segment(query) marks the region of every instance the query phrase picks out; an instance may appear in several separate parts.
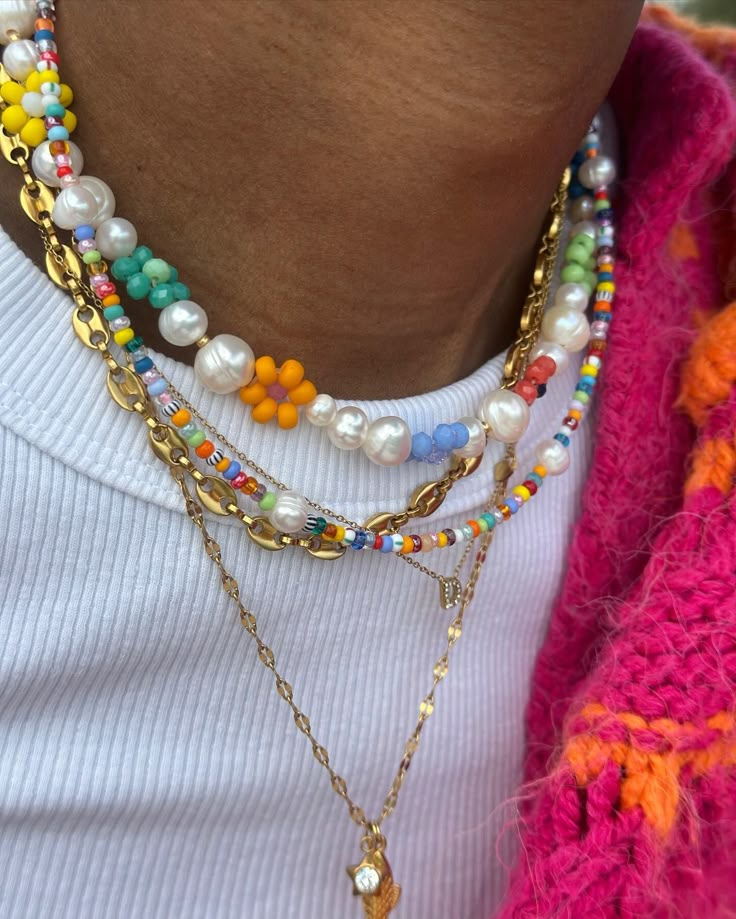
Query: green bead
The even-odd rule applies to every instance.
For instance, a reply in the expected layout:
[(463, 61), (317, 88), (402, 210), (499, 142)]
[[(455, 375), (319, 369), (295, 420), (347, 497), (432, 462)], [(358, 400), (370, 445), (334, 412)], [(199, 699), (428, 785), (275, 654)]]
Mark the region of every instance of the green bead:
[(275, 505), (276, 501), (276, 497), (275, 493), (267, 492), (264, 496), (259, 503), (259, 508), (264, 511), (270, 511)]
[(112, 263), (111, 270), (113, 277), (118, 280), (126, 281), (140, 270), (136, 258), (129, 256), (118, 258)]
[(175, 300), (173, 285), (166, 283), (161, 283), (152, 288), (148, 294), (149, 303), (156, 309), (162, 309), (171, 304)]
[(575, 263), (562, 267), (561, 276), (562, 283), (568, 283), (570, 282), (579, 283), (583, 281), (585, 277), (585, 270), (583, 266)]
[(596, 260), (593, 256), (589, 256), (584, 262), (584, 266), (587, 272), (594, 273), (596, 268)]
[(170, 276), (168, 281), (173, 284), (178, 280), (178, 270), (173, 266), (169, 265), (170, 272)]
[(577, 389), (574, 393), (573, 398), (583, 404), (587, 404), (590, 400), (590, 396), (586, 393)]
[(478, 525), (482, 533), (488, 531), (488, 521), (481, 516), (477, 520)]
[(172, 285), (174, 293), (174, 300), (186, 300), (190, 299), (191, 291), (189, 287), (183, 283), (175, 280)]
[(567, 246), (564, 255), (565, 261), (582, 265), (585, 265), (589, 257), (589, 252), (585, 246), (577, 242), (573, 242)]
[(82, 257), (84, 263), (89, 265), (100, 261), (102, 257), (100, 252), (95, 249), (85, 252)]
[(168, 282), (171, 274), (170, 266), (162, 259), (158, 258), (151, 258), (144, 263), (141, 270), (154, 284), (158, 284)]
[(144, 346), (144, 341), (140, 336), (136, 336), (129, 342), (125, 346), (125, 350), (132, 354)]
[(133, 300), (141, 300), (145, 298), (151, 289), (151, 283), (149, 278), (141, 272), (137, 272), (128, 279), (126, 286), (128, 294)]
[(578, 233), (573, 238), (571, 242), (574, 244), (580, 244), (585, 248), (589, 255), (592, 254), (595, 248), (595, 239), (586, 233)]
[(591, 271), (586, 271), (584, 279), (581, 283), (585, 286), (588, 291), (589, 295), (592, 295), (593, 291), (597, 285), (597, 276), (595, 272)]
[(118, 304), (105, 308), (103, 311), (104, 318), (108, 321), (111, 321), (115, 319), (120, 318), (124, 315), (124, 311), (122, 307)]
[(153, 257), (153, 252), (149, 247), (143, 246), (139, 246), (133, 251), (132, 256), (136, 261), (139, 269), (148, 261)]
[(601, 200), (596, 200), (595, 205), (595, 211), (597, 212), (611, 208), (611, 202), (607, 199), (603, 199)]
[(187, 441), (191, 446), (195, 448), (199, 446), (203, 443), (206, 438), (204, 432), (198, 429), (191, 437), (187, 438)]

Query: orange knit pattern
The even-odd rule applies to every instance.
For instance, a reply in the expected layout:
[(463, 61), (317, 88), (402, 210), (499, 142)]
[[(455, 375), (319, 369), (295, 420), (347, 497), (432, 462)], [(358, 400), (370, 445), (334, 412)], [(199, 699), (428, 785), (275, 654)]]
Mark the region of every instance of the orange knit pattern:
[[(648, 721), (634, 712), (613, 713), (600, 703), (591, 703), (579, 715), (592, 726), (589, 733), (581, 733), (569, 739), (563, 753), (563, 760), (568, 762), (579, 785), (585, 786), (599, 775), (606, 763), (613, 761), (621, 768), (621, 809), (628, 810), (640, 806), (647, 820), (662, 838), (667, 836), (675, 823), (681, 792), (680, 776), (686, 768), (689, 775), (702, 776), (717, 767), (736, 765), (736, 717), (733, 712), (721, 712), (709, 718), (705, 724), (700, 726), (664, 718)], [(599, 734), (609, 732), (613, 724), (622, 739), (603, 740)]]

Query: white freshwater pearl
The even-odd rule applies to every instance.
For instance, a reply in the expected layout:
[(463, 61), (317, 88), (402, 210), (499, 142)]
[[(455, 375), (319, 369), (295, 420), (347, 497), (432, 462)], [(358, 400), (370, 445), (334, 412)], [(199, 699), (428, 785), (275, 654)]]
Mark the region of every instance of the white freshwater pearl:
[[(61, 182), (56, 173), (57, 168), (49, 148), (51, 143), (47, 140), (43, 142), (34, 150), (31, 163), (34, 174), (43, 182), (50, 187), (61, 187)], [(83, 171), (84, 159), (81, 150), (73, 141), (67, 141), (73, 171), (78, 176)]]
[(560, 285), (555, 294), (554, 303), (557, 306), (567, 306), (582, 311), (586, 309), (590, 299), (587, 289), (583, 285), (572, 282), (568, 282)]
[(514, 443), (520, 440), (528, 426), (530, 417), (529, 407), (523, 398), (516, 393), (508, 390), (497, 390), (486, 395), (480, 404), (480, 417), (490, 427), (490, 436), (499, 441), (506, 443)]
[(539, 463), (545, 466), (549, 474), (554, 475), (559, 475), (565, 472), (570, 464), (569, 450), (558, 441), (551, 438), (542, 441), (535, 447), (535, 454)]
[[(39, 53), (34, 42), (27, 40), (17, 40), (8, 45), (3, 54), (3, 63), (9, 75), (20, 82), (24, 82), (30, 74), (36, 70), (36, 65), (39, 60)], [(0, 10), (2, 10), (2, 3), (0, 3)]]
[(569, 365), (569, 357), (568, 353), (561, 345), (548, 341), (544, 338), (540, 338), (530, 352), (529, 357), (529, 363), (534, 362), (538, 357), (545, 356), (549, 356), (555, 361), (556, 367), (556, 373), (561, 373), (565, 371)]
[(345, 406), (336, 412), (335, 416), (327, 427), (327, 434), (333, 444), (340, 449), (349, 450), (356, 449), (363, 444), (368, 430), (368, 421), (364, 412), (356, 406)]
[(308, 511), (308, 506), (304, 497), (295, 491), (283, 491), (278, 493), (275, 504), (269, 513), (269, 520), (276, 530), (283, 533), (294, 533), (303, 529), (307, 523)]
[(570, 219), (575, 223), (582, 221), (591, 219), (595, 213), (595, 202), (593, 197), (589, 195), (583, 195), (573, 200), (570, 209)]
[(26, 113), (32, 117), (44, 117), (46, 110), (42, 95), (37, 92), (26, 92), (21, 99), (21, 104)]
[(556, 305), (547, 310), (542, 320), (541, 329), (542, 335), (547, 339), (560, 345), (570, 352), (578, 352), (584, 348), (590, 337), (590, 327), (586, 316), (579, 310), (569, 306)]
[(333, 420), (337, 412), (337, 407), (334, 398), (327, 394), (323, 393), (316, 396), (304, 409), (304, 413), (308, 421), (312, 424), (319, 427), (323, 427), (330, 424)]
[(595, 239), (597, 234), (597, 226), (590, 220), (582, 220), (575, 223), (571, 228), (570, 232), (572, 237), (584, 234), (588, 236), (592, 239)]
[(125, 218), (117, 217), (112, 217), (101, 222), (97, 228), (95, 238), (97, 248), (106, 259), (114, 260), (118, 258), (130, 256), (137, 245), (137, 232), (133, 224)]
[(465, 446), (456, 449), (454, 452), (456, 456), (467, 458), (478, 456), (484, 452), (486, 445), (486, 436), (484, 427), (480, 419), (468, 416), (459, 419), (459, 423), (463, 424), (468, 428), (469, 438)]
[(253, 377), (255, 368), (255, 359), (253, 351), (247, 343), (239, 337), (229, 334), (219, 334), (200, 349), (195, 357), (194, 368), (196, 376), (210, 391), (222, 394), (233, 392), (250, 383)]
[[(19, 44), (19, 41), (11, 41), (9, 32), (16, 32), (23, 39), (29, 38), (33, 33), (36, 16), (35, 3), (31, 0), (1, 0), (0, 5), (0, 45), (9, 45)], [(26, 79), (15, 76), (7, 67), (6, 59), (7, 50), (2, 61), (11, 76), (16, 79)]]
[(181, 347), (192, 345), (206, 334), (208, 323), (208, 318), (204, 309), (194, 301), (188, 300), (181, 300), (173, 303), (161, 310), (158, 322), (160, 333), (165, 340), (174, 345)]
[(71, 230), (83, 224), (89, 224), (97, 209), (97, 202), (92, 192), (79, 185), (62, 189), (57, 197), (52, 209), (51, 216), (53, 222), (60, 228)]
[(396, 466), (405, 462), (411, 452), (412, 440), (411, 432), (408, 426), (401, 418), (394, 416), (385, 416), (377, 419), (369, 425), (362, 448), (367, 457), (377, 465), (388, 466)]
[(587, 188), (592, 189), (611, 184), (614, 180), (616, 176), (616, 170), (614, 161), (610, 158), (605, 156), (600, 155), (586, 160), (578, 169), (577, 177), (579, 182)]
[(91, 225), (96, 228), (104, 221), (109, 219), (114, 215), (115, 209), (115, 198), (113, 193), (109, 186), (102, 180), (93, 176), (80, 176), (80, 183), (82, 187), (92, 193), (97, 203), (97, 209), (95, 214), (90, 221)]

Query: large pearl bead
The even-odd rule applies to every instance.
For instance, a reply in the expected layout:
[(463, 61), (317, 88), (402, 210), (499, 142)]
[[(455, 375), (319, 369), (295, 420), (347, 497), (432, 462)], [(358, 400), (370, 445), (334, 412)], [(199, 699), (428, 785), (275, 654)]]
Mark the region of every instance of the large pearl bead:
[(610, 158), (605, 156), (599, 155), (586, 160), (578, 169), (577, 177), (579, 182), (587, 188), (592, 189), (609, 185), (613, 182), (616, 176), (616, 169), (614, 161)]
[(555, 294), (554, 303), (557, 306), (567, 306), (582, 311), (586, 309), (590, 299), (587, 289), (583, 285), (572, 282), (568, 282), (560, 285)]
[(52, 208), (51, 219), (57, 226), (63, 229), (72, 230), (81, 225), (90, 223), (98, 208), (97, 202), (92, 192), (80, 185), (66, 187), (59, 193)]
[(338, 411), (327, 427), (327, 434), (333, 444), (340, 449), (351, 450), (360, 447), (365, 439), (368, 428), (368, 421), (364, 412), (355, 406), (346, 406)]
[(590, 327), (587, 319), (581, 311), (569, 306), (558, 305), (547, 310), (542, 320), (541, 331), (545, 338), (560, 345), (570, 352), (578, 352), (584, 348), (590, 337)]
[(369, 425), (362, 448), (367, 457), (377, 465), (388, 466), (396, 466), (405, 462), (411, 452), (412, 440), (411, 432), (408, 426), (401, 418), (394, 416), (385, 416), (377, 419)]
[(482, 401), (480, 407), (480, 418), (490, 427), (490, 436), (499, 441), (506, 443), (516, 443), (522, 437), (528, 426), (530, 417), (529, 407), (523, 398), (516, 393), (508, 390), (498, 390), (488, 394)]
[(97, 248), (106, 259), (114, 260), (120, 258), (130, 256), (137, 245), (137, 232), (133, 224), (125, 218), (112, 217), (100, 223), (96, 230), (95, 239)]
[[(57, 166), (49, 149), (50, 141), (43, 141), (33, 152), (31, 163), (34, 174), (45, 184), (51, 187), (61, 187), (61, 180), (56, 176)], [(77, 176), (83, 171), (84, 159), (80, 149), (73, 141), (67, 141), (69, 148), (69, 154), (71, 158), (71, 167)]]
[(307, 523), (308, 511), (308, 506), (304, 497), (295, 491), (284, 491), (278, 493), (275, 504), (269, 513), (269, 520), (277, 531), (288, 534), (297, 532), (303, 529)]
[(333, 420), (337, 412), (337, 407), (334, 398), (327, 394), (323, 393), (316, 396), (304, 409), (304, 413), (308, 421), (315, 426), (322, 427), (329, 425)]
[[(16, 32), (23, 39), (28, 39), (34, 33), (34, 24), (36, 17), (35, 3), (31, 0), (1, 0), (0, 5), (0, 45), (6, 45), (10, 46), (19, 42), (11, 40), (10, 32)], [(6, 61), (4, 56), (3, 62), (5, 66)], [(20, 79), (10, 73), (16, 79)]]
[(255, 368), (255, 359), (253, 351), (247, 343), (239, 337), (229, 334), (220, 334), (203, 346), (196, 355), (194, 365), (195, 375), (211, 391), (221, 394), (233, 392), (251, 383)]
[[(10, 77), (20, 82), (24, 82), (30, 74), (36, 70), (36, 66), (39, 60), (39, 53), (34, 42), (29, 40), (17, 40), (8, 45), (3, 55), (2, 62)], [(4, 9), (0, 2), (0, 10)]]
[(570, 233), (573, 238), (582, 234), (583, 234), (595, 240), (597, 235), (597, 228), (595, 223), (591, 220), (582, 220), (575, 223), (571, 228)]
[(92, 193), (97, 203), (97, 210), (90, 222), (92, 226), (96, 228), (104, 221), (108, 220), (114, 215), (116, 202), (113, 192), (107, 184), (102, 180), (93, 176), (80, 176), (80, 182), (81, 186)]
[(204, 309), (198, 304), (190, 300), (179, 300), (166, 307), (160, 312), (158, 324), (161, 335), (168, 342), (179, 347), (184, 347), (192, 345), (206, 334), (208, 323), (208, 318)]
[(595, 214), (595, 202), (593, 197), (589, 195), (583, 195), (574, 199), (570, 207), (570, 219), (575, 223), (593, 218)]
[(529, 363), (533, 363), (538, 357), (547, 356), (553, 359), (556, 365), (556, 373), (561, 373), (565, 371), (569, 365), (569, 354), (561, 345), (548, 341), (544, 338), (540, 338), (530, 352), (529, 357)]
[(570, 464), (570, 457), (568, 449), (561, 443), (553, 438), (542, 440), (535, 448), (535, 454), (539, 463), (545, 466), (549, 474), (554, 475), (559, 475), (565, 472)]
[(454, 452), (458, 457), (468, 458), (478, 456), (484, 452), (486, 445), (486, 434), (481, 420), (475, 417), (464, 417), (459, 419), (459, 422), (467, 427), (469, 434), (468, 442), (462, 448), (457, 448)]

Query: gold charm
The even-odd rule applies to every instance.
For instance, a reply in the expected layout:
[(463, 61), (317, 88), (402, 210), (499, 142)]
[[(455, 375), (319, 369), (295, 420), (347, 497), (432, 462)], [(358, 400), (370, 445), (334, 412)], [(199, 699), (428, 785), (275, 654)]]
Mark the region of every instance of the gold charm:
[(347, 872), (353, 882), (355, 896), (361, 896), (366, 919), (385, 919), (396, 906), (400, 898), (401, 890), (400, 886), (394, 883), (392, 872), (388, 862), (381, 848), (366, 853), (359, 864), (348, 868)]
[(462, 591), (462, 585), (460, 581), (457, 577), (440, 577), (439, 581), (440, 591), (440, 603), (443, 609), (447, 610), (456, 606), (460, 599)]

